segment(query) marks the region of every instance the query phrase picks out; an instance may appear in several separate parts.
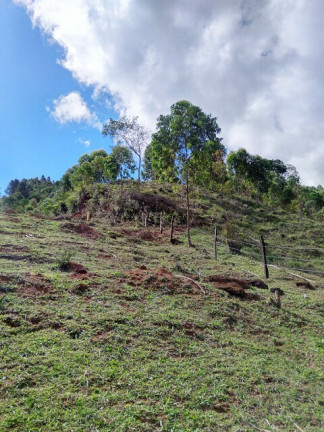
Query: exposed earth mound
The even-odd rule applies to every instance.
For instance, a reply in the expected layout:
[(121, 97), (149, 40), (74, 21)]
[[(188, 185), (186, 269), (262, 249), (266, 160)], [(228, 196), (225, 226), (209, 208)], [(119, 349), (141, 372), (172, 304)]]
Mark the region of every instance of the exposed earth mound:
[(99, 238), (103, 236), (97, 231), (85, 223), (81, 223), (76, 225), (70, 222), (63, 224), (61, 227), (62, 230), (68, 232), (73, 232), (78, 234), (86, 238), (94, 239), (94, 240)]
[(125, 281), (128, 285), (136, 287), (141, 287), (149, 289), (159, 290), (167, 294), (173, 295), (174, 294), (193, 294), (191, 295), (201, 294), (199, 287), (193, 280), (184, 276), (171, 274), (171, 272), (163, 267), (158, 268), (154, 270), (148, 269), (144, 266), (139, 267), (141, 268), (127, 272), (127, 276)]
[(268, 286), (262, 281), (258, 279), (250, 281), (251, 280), (246, 280), (226, 277), (214, 275), (209, 275), (205, 280), (212, 283), (214, 287), (218, 289), (223, 290), (234, 296), (245, 299), (256, 300), (260, 298), (258, 294), (254, 293), (247, 292), (250, 288), (252, 286), (258, 287), (264, 289), (268, 289)]

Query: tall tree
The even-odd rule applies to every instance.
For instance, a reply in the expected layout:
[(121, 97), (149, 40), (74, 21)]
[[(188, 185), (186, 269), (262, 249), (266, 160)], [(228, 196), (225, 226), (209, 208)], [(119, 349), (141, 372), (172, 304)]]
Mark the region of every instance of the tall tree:
[(135, 154), (138, 159), (138, 181), (142, 180), (141, 179), (141, 170), (143, 151), (147, 144), (149, 137), (149, 133), (144, 126), (141, 125), (138, 121), (138, 117), (132, 117), (122, 116), (119, 120), (115, 120), (111, 118), (109, 120), (103, 127), (102, 134), (105, 136), (110, 136), (113, 140), (116, 145), (120, 145), (128, 148)]
[(203, 112), (200, 107), (194, 105), (187, 101), (183, 100), (176, 103), (171, 106), (171, 113), (168, 115), (162, 115), (158, 118), (157, 127), (157, 132), (153, 134), (151, 159), (153, 168), (161, 174), (160, 178), (165, 176), (168, 179), (177, 178), (185, 184), (186, 192), (187, 222), (187, 234), (189, 247), (192, 246), (190, 231), (190, 202), (189, 198), (190, 186), (190, 179), (193, 174), (195, 167), (195, 161), (199, 160), (199, 155), (205, 152), (207, 148), (211, 143), (215, 144), (215, 149), (223, 149), (221, 143), (221, 139), (217, 136), (221, 130), (217, 123), (217, 119)]
[(113, 147), (111, 154), (110, 152), (110, 157), (112, 162), (112, 166), (116, 173), (116, 178), (120, 177), (121, 180), (124, 180), (128, 178), (134, 173), (136, 165), (135, 164), (134, 159), (130, 150), (129, 149), (119, 145)]

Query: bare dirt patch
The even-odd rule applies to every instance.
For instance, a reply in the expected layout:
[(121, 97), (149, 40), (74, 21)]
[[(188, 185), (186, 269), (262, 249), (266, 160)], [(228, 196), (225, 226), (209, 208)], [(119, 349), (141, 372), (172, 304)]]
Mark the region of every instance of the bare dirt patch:
[(24, 281), (21, 287), (18, 288), (17, 293), (20, 295), (30, 297), (28, 296), (33, 296), (47, 294), (53, 292), (53, 287), (50, 281), (45, 277), (41, 274), (32, 275), (27, 272), (24, 276)]
[[(240, 279), (220, 276), (212, 275), (206, 278), (205, 280), (212, 283), (215, 288), (228, 292), (231, 295), (244, 299), (255, 300), (259, 300), (260, 298), (259, 294), (247, 292), (253, 284), (254, 281)], [(257, 284), (258, 285), (263, 281), (258, 281)]]
[(144, 266), (139, 267), (141, 268), (127, 272), (127, 276), (124, 282), (131, 286), (163, 291), (166, 294), (172, 295), (175, 294), (190, 294), (194, 295), (201, 294), (201, 292), (195, 283), (187, 279), (178, 277), (163, 267), (158, 268), (154, 270), (148, 269)]
[(61, 229), (65, 232), (73, 232), (78, 234), (85, 238), (89, 238), (95, 240), (102, 237), (102, 234), (97, 231), (86, 223), (81, 223), (76, 225), (72, 223), (66, 223), (61, 226)]
[(312, 286), (310, 282), (304, 281), (298, 281), (296, 282), (295, 283), (296, 287), (302, 288), (305, 289), (314, 290), (316, 289), (313, 285)]
[(70, 262), (69, 269), (72, 272), (79, 274), (87, 274), (88, 272), (86, 268), (81, 264), (76, 263), (74, 262)]

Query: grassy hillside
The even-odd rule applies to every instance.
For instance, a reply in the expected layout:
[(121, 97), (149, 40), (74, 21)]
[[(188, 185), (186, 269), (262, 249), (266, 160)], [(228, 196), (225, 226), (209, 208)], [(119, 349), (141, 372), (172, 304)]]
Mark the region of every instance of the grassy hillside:
[[(78, 205), (78, 214), (58, 220), (39, 216), (1, 212), (0, 217), (0, 430), (25, 431), (257, 431), (322, 431), (324, 426), (323, 363), (323, 247), (322, 222), (279, 211), (239, 197), (225, 198), (209, 195), (196, 189), (192, 198), (194, 226), (192, 238), (195, 248), (186, 247), (184, 226), (180, 224), (183, 192), (180, 188), (157, 187), (148, 184), (136, 195), (126, 188), (104, 188), (95, 196), (85, 197)], [(245, 283), (264, 276), (257, 239), (260, 232), (267, 240), (269, 260), (278, 267), (270, 267), (270, 279), (264, 280), (270, 288), (279, 286), (284, 292), (281, 309), (274, 307), (272, 292)], [(241, 254), (230, 254), (226, 242), (231, 232), (240, 240)], [(177, 224), (175, 234), (180, 244), (169, 243), (169, 218), (174, 211)], [(213, 225), (216, 220), (219, 227), (218, 261), (213, 257)], [(140, 208), (148, 195), (149, 227), (143, 228)], [(162, 195), (164, 202), (165, 231), (161, 235), (157, 225)], [(306, 280), (316, 289), (295, 285)], [(89, 209), (94, 218), (87, 223), (85, 215)]]

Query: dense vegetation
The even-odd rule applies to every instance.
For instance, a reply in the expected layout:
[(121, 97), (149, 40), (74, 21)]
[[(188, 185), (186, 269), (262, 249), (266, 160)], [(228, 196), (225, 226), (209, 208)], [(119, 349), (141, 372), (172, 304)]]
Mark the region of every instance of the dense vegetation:
[(180, 101), (171, 106), (170, 115), (161, 115), (158, 119), (157, 128), (144, 152), (144, 146), (147, 139), (147, 134), (136, 118), (130, 119), (124, 116), (119, 121), (111, 119), (103, 128), (103, 134), (111, 136), (116, 144), (109, 154), (104, 150), (98, 150), (82, 156), (76, 165), (66, 171), (60, 181), (52, 182), (49, 178), (13, 180), (9, 184), (2, 201), (3, 207), (10, 207), (16, 210), (33, 212), (38, 211), (50, 214), (75, 211), (77, 202), (90, 186), (111, 184), (132, 179), (136, 169), (146, 182), (152, 180), (187, 185), (189, 198), (191, 187), (199, 187), (228, 196), (239, 195), (252, 198), (264, 203), (277, 206), (299, 214), (323, 216), (324, 198), (323, 186), (313, 187), (302, 186), (296, 168), (279, 160), (271, 160), (250, 154), (244, 149), (229, 153), (226, 158), (227, 151), (219, 135), (221, 131), (216, 118), (206, 114), (198, 107), (186, 101)]

